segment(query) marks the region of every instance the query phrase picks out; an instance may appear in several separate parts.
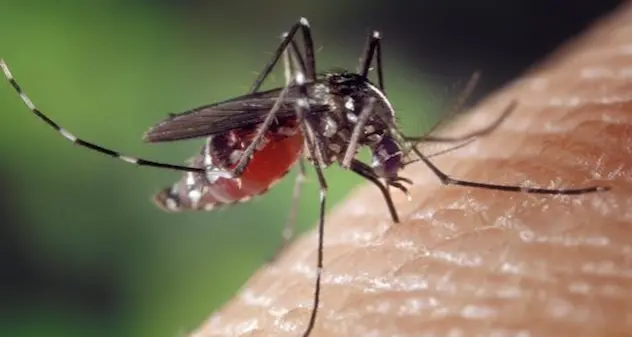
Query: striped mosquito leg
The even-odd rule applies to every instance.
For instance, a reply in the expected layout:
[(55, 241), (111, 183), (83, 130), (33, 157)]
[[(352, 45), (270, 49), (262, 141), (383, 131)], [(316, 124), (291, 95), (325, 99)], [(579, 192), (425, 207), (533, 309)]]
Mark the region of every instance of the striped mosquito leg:
[[(272, 257), (270, 262), (274, 261), (282, 250), (293, 240), (295, 234), (296, 224), (296, 218), (298, 211), (302, 186), (306, 180), (306, 168), (304, 158), (299, 158), (298, 172), (294, 184), (290, 208), (288, 216), (282, 232), (282, 236), (283, 242)], [(295, 42), (293, 40), (283, 54), (283, 59), (284, 73), (287, 87), (291, 84), (297, 71), (304, 71), (305, 66)], [(281, 36), (282, 39), (286, 39), (287, 33), (283, 33)], [(298, 69), (296, 72), (294, 69)]]
[(373, 111), (374, 106), (376, 101), (376, 97), (370, 97), (366, 105), (361, 112), (355, 125), (350, 138), (349, 143), (342, 161), (341, 166), (346, 169), (349, 168), (352, 160), (355, 155), (358, 148), (358, 142), (361, 134), (364, 130), (364, 126), (370, 115)]
[(323, 154), (319, 141), (312, 125), (309, 120), (305, 118), (310, 109), (307, 93), (305, 74), (301, 71), (296, 71), (294, 75), (294, 80), (296, 84), (300, 88), (301, 96), (296, 102), (295, 107), (301, 130), (305, 136), (305, 142), (308, 154), (313, 164), (319, 186), (320, 193), (318, 231), (318, 238), (316, 276), (312, 309), (307, 326), (302, 336), (309, 337), (316, 323), (320, 301), (320, 295), (322, 283), (323, 260), (324, 246), (324, 232), (326, 201), (328, 187), (323, 172)]
[[(550, 195), (578, 195), (582, 194), (607, 191), (612, 188), (608, 186), (593, 186), (581, 188), (549, 188), (529, 187), (517, 185), (505, 185), (472, 181), (453, 178), (449, 176), (441, 170), (416, 148), (414, 144), (407, 142), (406, 146), (410, 148), (418, 157), (433, 173), (440, 181), (444, 185), (452, 185), (469, 187), (500, 191)], [(392, 132), (400, 138), (406, 140), (406, 137), (400, 132), (392, 121), (387, 121)]]
[[(296, 55), (295, 57), (298, 63), (303, 63), (298, 67), (303, 68), (301, 73), (304, 79), (305, 75), (311, 81), (315, 80), (316, 76), (316, 69), (313, 46), (313, 42), (310, 25), (306, 18), (300, 18), (287, 33), (282, 34), (282, 41), (272, 57), (251, 88), (250, 93), (257, 92), (262, 84), (279, 60), (286, 52), (289, 46), (292, 53)], [(258, 128), (257, 132), (254, 136), (251, 143), (244, 151), (241, 157), (232, 170), (229, 177), (239, 177), (243, 172), (250, 161), (253, 154), (257, 146), (272, 123), (276, 120), (275, 116), (279, 109), (289, 90), (289, 86), (287, 84), (279, 95), (274, 105), (263, 122)], [(295, 34), (300, 30), (302, 34), (305, 53), (305, 60), (300, 55), (296, 42), (293, 41)]]
[(270, 73), (288, 46), (288, 45), (293, 44), (295, 49), (298, 50), (296, 43), (294, 41), (295, 34), (300, 30), (302, 34), (305, 53), (305, 58), (303, 63), (304, 73), (308, 79), (313, 80), (316, 78), (316, 69), (314, 53), (313, 40), (311, 34), (311, 29), (308, 20), (305, 18), (300, 18), (299, 21), (294, 24), (288, 32), (282, 35), (282, 41), (275, 52), (273, 56), (258, 77), (249, 92), (253, 93), (258, 91), (264, 81)]
[(377, 31), (373, 31), (367, 40), (366, 46), (364, 50), (360, 59), (360, 63), (357, 68), (357, 72), (367, 79), (374, 58), (376, 59), (377, 65), (378, 85), (381, 91), (386, 94), (384, 86), (384, 83), (382, 67), (381, 44), (381, 34)]
[[(353, 172), (370, 181), (378, 187), (383, 195), (385, 201), (392, 219), (394, 223), (399, 223), (400, 221), (396, 208), (394, 204), (388, 187), (381, 182), (379, 177), (378, 177), (370, 166), (354, 158), (351, 162), (349, 169)], [(404, 193), (408, 193), (406, 188), (400, 185), (398, 186)]]
[[(87, 141), (80, 139), (48, 117), (35, 106), (32, 101), (19, 85), (10, 71), (4, 60), (0, 59), (0, 67), (8, 80), (29, 110), (48, 125), (57, 131), (65, 138), (71, 142), (78, 145), (103, 154), (119, 159), (127, 163), (142, 166), (146, 166), (181, 171), (205, 173), (205, 169), (163, 163), (127, 156), (117, 151), (109, 149)], [(224, 173), (218, 171), (218, 175), (222, 176)]]

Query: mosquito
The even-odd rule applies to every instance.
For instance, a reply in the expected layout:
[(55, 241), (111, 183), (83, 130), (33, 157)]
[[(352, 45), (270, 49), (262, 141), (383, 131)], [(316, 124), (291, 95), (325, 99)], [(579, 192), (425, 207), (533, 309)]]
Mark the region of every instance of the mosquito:
[[(466, 145), (476, 137), (487, 135), (516, 108), (516, 102), (511, 102), (498, 120), (488, 127), (455, 137), (436, 137), (429, 134), (419, 137), (405, 136), (396, 125), (395, 110), (385, 93), (380, 32), (373, 31), (368, 38), (356, 71), (317, 72), (311, 29), (307, 19), (301, 17), (282, 37), (282, 41), (246, 95), (171, 115), (150, 128), (144, 135), (144, 140), (151, 143), (198, 138), (205, 138), (201, 151), (185, 166), (165, 163), (128, 156), (77, 137), (41, 112), (17, 83), (5, 62), (0, 59), (0, 66), (8, 80), (30, 111), (72, 143), (135, 165), (174, 170), (184, 172), (181, 180), (155, 194), (154, 201), (166, 211), (211, 210), (217, 207), (243, 202), (264, 193), (294, 167), (299, 166), (292, 199), (296, 206), (308, 161), (314, 169), (320, 192), (319, 206), (317, 259), (313, 303), (303, 336), (308, 337), (315, 326), (320, 300), (326, 203), (328, 187), (323, 170), (334, 163), (370, 181), (381, 191), (393, 223), (399, 223), (399, 217), (390, 194), (391, 187), (408, 194), (405, 184), (412, 184), (412, 180), (398, 175), (404, 166), (414, 161), (422, 161), (443, 184), (504, 191), (553, 195), (575, 195), (610, 190), (603, 185), (574, 189), (553, 189), (485, 183), (452, 178), (435, 166), (416, 146), (421, 142), (464, 142), (453, 149)], [(261, 86), (282, 58), (286, 82), (283, 87), (262, 91)], [(294, 211), (290, 211), (283, 233), (283, 247), (294, 238)], [(356, 158), (361, 148), (368, 148), (373, 156), (370, 164)], [(377, 82), (370, 81), (369, 74), (375, 62)], [(406, 161), (409, 154), (414, 154), (417, 159)], [(302, 45), (296, 39), (300, 32)], [(439, 155), (452, 149), (434, 154)]]

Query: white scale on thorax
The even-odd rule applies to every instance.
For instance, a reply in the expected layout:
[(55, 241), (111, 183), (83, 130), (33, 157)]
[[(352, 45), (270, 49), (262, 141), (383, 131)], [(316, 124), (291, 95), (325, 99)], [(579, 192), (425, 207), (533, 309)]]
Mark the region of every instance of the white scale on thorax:
[(323, 131), (323, 135), (327, 138), (331, 138), (332, 137), (336, 134), (338, 130), (338, 126), (336, 122), (329, 116), (325, 116), (325, 126)]
[[(347, 111), (346, 117), (349, 122), (353, 124), (357, 123), (359, 116), (355, 112), (355, 99), (351, 96), (346, 96), (344, 105), (348, 112)], [(387, 98), (377, 88), (367, 83), (367, 84), (372, 91), (379, 95), (380, 99), (384, 101), (387, 106), (391, 111), (392, 115), (394, 116), (392, 108), (389, 101), (385, 99)], [(376, 131), (374, 125), (364, 125), (364, 132), (370, 134)]]
[(317, 99), (322, 97), (329, 98), (330, 96), (330, 91), (328, 86), (321, 83), (318, 83), (313, 85), (313, 96), (317, 98)]
[(357, 123), (358, 119), (358, 116), (354, 113), (355, 111), (355, 101), (353, 97), (348, 95), (345, 99), (345, 101), (344, 105), (347, 110), (347, 112), (346, 116), (348, 121), (353, 124)]

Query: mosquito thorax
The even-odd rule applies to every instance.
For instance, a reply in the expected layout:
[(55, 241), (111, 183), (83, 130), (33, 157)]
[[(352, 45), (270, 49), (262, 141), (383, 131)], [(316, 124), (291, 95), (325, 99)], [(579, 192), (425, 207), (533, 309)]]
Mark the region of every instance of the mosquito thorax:
[(314, 124), (318, 126), (317, 132), (322, 136), (324, 148), (324, 157), (328, 164), (341, 160), (348, 147), (354, 127), (359, 121), (361, 113), (369, 105), (369, 101), (373, 98), (372, 110), (362, 129), (358, 142), (358, 148), (368, 146), (374, 152), (376, 148), (385, 137), (391, 138), (387, 122), (391, 122), (394, 117), (394, 110), (385, 95), (372, 83), (364, 77), (354, 73), (341, 71), (322, 74), (318, 85), (313, 86), (312, 95), (328, 101), (330, 108), (327, 113), (312, 116)]

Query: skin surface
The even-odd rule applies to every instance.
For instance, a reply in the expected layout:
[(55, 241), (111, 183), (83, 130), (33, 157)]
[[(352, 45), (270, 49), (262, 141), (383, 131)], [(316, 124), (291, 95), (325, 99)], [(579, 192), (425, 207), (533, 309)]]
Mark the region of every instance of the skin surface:
[[(613, 186), (612, 191), (578, 196), (543, 196), (444, 186), (420, 162), (408, 167), (402, 175), (414, 179), (410, 203), (400, 192), (393, 195), (403, 223), (393, 225), (378, 189), (367, 184), (327, 216), (325, 234), (325, 262), (321, 307), (313, 336), (632, 336), (632, 5), (626, 5), (548, 60), (437, 134), (458, 135), (491, 123), (512, 98), (519, 100), (519, 108), (492, 134), (433, 162), (453, 177), (487, 182), (558, 187)], [(311, 232), (289, 247), (275, 264), (262, 268), (229, 303), (203, 323), (191, 336), (300, 336), (306, 326), (312, 303), (316, 253), (316, 232)]]

